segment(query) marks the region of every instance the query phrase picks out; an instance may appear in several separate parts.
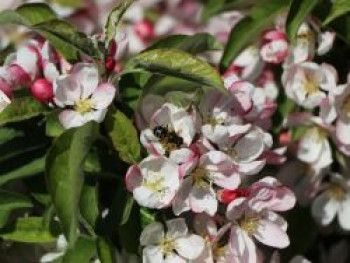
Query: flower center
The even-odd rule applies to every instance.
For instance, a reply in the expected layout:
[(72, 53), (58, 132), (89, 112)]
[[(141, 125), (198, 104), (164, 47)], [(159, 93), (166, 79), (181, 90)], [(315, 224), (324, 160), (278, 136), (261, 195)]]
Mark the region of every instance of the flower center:
[(93, 101), (90, 99), (80, 99), (82, 100), (78, 100), (75, 105), (74, 108), (76, 111), (82, 114), (84, 114), (92, 111), (93, 107)]
[(191, 175), (193, 178), (194, 184), (203, 188), (207, 188), (208, 186), (208, 182), (204, 179), (207, 179), (207, 171), (203, 168), (201, 166), (197, 166), (195, 170), (193, 171), (192, 171)]
[(319, 86), (317, 82), (314, 78), (308, 76), (304, 82), (304, 89), (306, 93), (307, 96), (313, 95), (319, 91)]
[(163, 253), (164, 254), (166, 255), (172, 253), (174, 251), (175, 247), (173, 240), (168, 238), (164, 238), (160, 243), (160, 245), (158, 246), (160, 246)]
[(319, 142), (323, 140), (327, 137), (328, 132), (326, 130), (319, 127), (314, 127), (310, 129), (309, 129), (307, 133), (315, 142)]
[(340, 201), (344, 200), (346, 192), (344, 188), (340, 185), (336, 183), (332, 183), (334, 184), (331, 184), (327, 191), (328, 191), (329, 196), (334, 199), (338, 201)]
[(144, 180), (142, 184), (145, 187), (155, 192), (160, 193), (164, 192), (164, 186), (163, 188), (164, 179), (161, 175), (161, 174), (157, 172), (149, 171), (148, 174), (147, 179)]
[(346, 116), (350, 118), (350, 96), (346, 96), (348, 97), (344, 100), (342, 108), (343, 112), (347, 115)]
[(225, 257), (226, 252), (226, 248), (227, 247), (223, 246), (214, 245), (212, 249), (213, 253), (213, 258), (218, 261), (221, 260), (223, 260)]
[(255, 215), (251, 216), (246, 216), (239, 221), (238, 223), (241, 228), (250, 236), (251, 236), (256, 233), (257, 230), (259, 225), (260, 217)]

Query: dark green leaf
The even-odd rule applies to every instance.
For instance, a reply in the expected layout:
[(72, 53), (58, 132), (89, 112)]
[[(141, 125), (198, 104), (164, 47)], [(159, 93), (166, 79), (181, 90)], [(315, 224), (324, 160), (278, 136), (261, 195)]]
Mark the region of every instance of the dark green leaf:
[(97, 249), (99, 258), (101, 262), (102, 263), (118, 263), (120, 262), (116, 262), (116, 251), (112, 243), (109, 241), (103, 238), (98, 238), (97, 243)]
[(228, 42), (224, 51), (224, 53), (220, 63), (220, 67), (221, 71), (226, 70), (230, 65), (233, 60), (237, 57), (239, 53), (251, 43), (252, 43), (259, 37), (263, 30), (270, 26), (272, 26), (277, 16), (287, 7), (288, 1), (282, 0), (278, 1), (272, 0), (265, 1), (260, 1), (252, 8), (247, 16), (241, 20), (235, 25), (231, 31)]
[(141, 151), (138, 134), (131, 120), (126, 117), (120, 110), (114, 113), (110, 112), (107, 117), (107, 128), (109, 136), (111, 139), (114, 147), (119, 154), (120, 158), (124, 161), (128, 163), (137, 163), (140, 159), (140, 151)]
[(21, 208), (29, 208), (33, 206), (31, 200), (27, 197), (23, 195), (13, 192), (6, 191), (4, 190), (0, 190), (0, 210), (3, 211), (10, 211), (14, 209)]
[(46, 160), (46, 174), (49, 191), (58, 216), (63, 227), (64, 234), (72, 246), (76, 240), (77, 236), (80, 194), (82, 190), (84, 178), (83, 177), (83, 172), (84, 162), (87, 155), (97, 134), (97, 124), (93, 122), (90, 122), (81, 127), (70, 129), (57, 138), (48, 153)]
[(295, 44), (297, 33), (298, 31), (300, 26), (306, 19), (316, 5), (318, 1), (319, 0), (292, 0), (287, 19), (286, 26), (286, 31), (290, 41)]
[(16, 169), (4, 174), (0, 174), (0, 186), (12, 180), (18, 179), (20, 178), (24, 178), (36, 175), (39, 173), (44, 171), (45, 165), (45, 157), (41, 157), (41, 158), (36, 159), (27, 164), (24, 165)]
[(5, 127), (1, 127), (0, 132), (0, 144), (2, 144), (15, 138), (21, 136), (25, 135), (24, 134), (22, 131), (10, 128)]
[(4, 111), (0, 113), (0, 125), (3, 124), (20, 121), (32, 118), (39, 115), (43, 114), (49, 110), (48, 107), (35, 100), (34, 98), (30, 97), (22, 97), (14, 99), (10, 105), (4, 109)]
[(99, 214), (98, 200), (97, 189), (97, 184), (95, 183), (91, 183), (85, 182), (82, 192), (80, 200), (80, 210), (81, 214), (90, 226), (92, 228), (94, 228)]
[(200, 84), (216, 88), (220, 88), (224, 89), (222, 79), (216, 70), (206, 62), (195, 57), (188, 53), (174, 49), (156, 49), (139, 54), (131, 60), (139, 67), (151, 72), (185, 79), (190, 81), (197, 82)]
[(73, 247), (67, 250), (66, 251), (65, 255), (61, 258), (61, 263), (89, 263), (91, 259), (94, 255), (96, 250), (95, 242), (93, 239), (86, 237), (79, 237), (79, 238)]
[(201, 53), (206, 51), (219, 50), (223, 50), (223, 45), (219, 42), (212, 36), (206, 33), (200, 33), (192, 36), (186, 35), (172, 35), (158, 41), (146, 49), (146, 51), (154, 49), (165, 48), (173, 48), (181, 50), (192, 54), (196, 54)]

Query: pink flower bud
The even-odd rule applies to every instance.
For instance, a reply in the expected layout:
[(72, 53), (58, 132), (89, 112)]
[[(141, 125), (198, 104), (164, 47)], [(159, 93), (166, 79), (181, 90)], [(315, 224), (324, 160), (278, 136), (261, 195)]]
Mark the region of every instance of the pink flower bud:
[(9, 84), (13, 85), (14, 90), (15, 89), (18, 88), (22, 88), (23, 86), (27, 86), (31, 81), (30, 75), (20, 66), (15, 64), (12, 64), (8, 69), (9, 79), (10, 77), (11, 83)]
[(45, 79), (42, 78), (37, 80), (32, 84), (31, 88), (31, 92), (34, 98), (41, 102), (49, 102), (53, 97), (53, 90), (52, 83)]
[(6, 96), (10, 98), (11, 96), (12, 98), (13, 93), (11, 87), (11, 85), (2, 78), (0, 76), (0, 91), (2, 91)]
[(134, 25), (134, 30), (137, 35), (144, 41), (146, 41), (154, 37), (155, 33), (154, 32), (154, 24), (151, 22), (146, 20), (142, 20), (144, 21), (139, 22)]

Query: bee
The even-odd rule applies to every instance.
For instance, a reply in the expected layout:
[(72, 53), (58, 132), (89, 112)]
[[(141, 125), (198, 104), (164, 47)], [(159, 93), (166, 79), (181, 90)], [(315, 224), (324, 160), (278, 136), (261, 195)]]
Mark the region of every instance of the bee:
[(183, 138), (182, 138), (179, 136), (173, 131), (169, 131), (166, 127), (160, 126), (156, 126), (153, 130), (154, 135), (163, 141), (169, 144), (172, 144), (178, 148), (183, 144)]
[(168, 132), (166, 128), (162, 126), (156, 126), (153, 130), (154, 135), (159, 138), (162, 139), (164, 139), (166, 136)]

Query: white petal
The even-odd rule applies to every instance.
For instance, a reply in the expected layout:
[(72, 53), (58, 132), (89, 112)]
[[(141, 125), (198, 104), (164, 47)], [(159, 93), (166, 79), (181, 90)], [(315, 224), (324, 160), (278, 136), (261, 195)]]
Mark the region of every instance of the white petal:
[(163, 263), (163, 255), (160, 247), (156, 246), (150, 246), (152, 247), (147, 247), (143, 249), (143, 258), (142, 262), (145, 263)]
[(104, 84), (99, 85), (93, 93), (91, 97), (94, 103), (94, 108), (97, 109), (102, 109), (106, 108), (110, 105), (114, 98), (116, 92), (116, 88), (113, 85), (108, 83), (104, 83)]
[(345, 198), (340, 204), (338, 212), (338, 220), (341, 227), (345, 230), (350, 230), (350, 193), (346, 194)]
[(197, 235), (191, 235), (182, 238), (178, 238), (176, 241), (176, 251), (183, 257), (190, 260), (193, 260), (199, 257), (203, 250), (205, 245), (203, 238)]
[(167, 233), (166, 235), (171, 238), (177, 238), (186, 236), (188, 232), (188, 229), (185, 220), (182, 218), (175, 218), (177, 219), (173, 219), (166, 222), (167, 228)]
[(327, 225), (331, 223), (335, 216), (339, 208), (339, 203), (330, 197), (328, 192), (324, 192), (315, 199), (312, 205), (312, 214), (318, 222), (319, 222), (323, 225)]
[(143, 246), (157, 245), (164, 237), (164, 228), (162, 224), (158, 222), (154, 222), (146, 226), (142, 232), (141, 236), (140, 237), (140, 244)]

